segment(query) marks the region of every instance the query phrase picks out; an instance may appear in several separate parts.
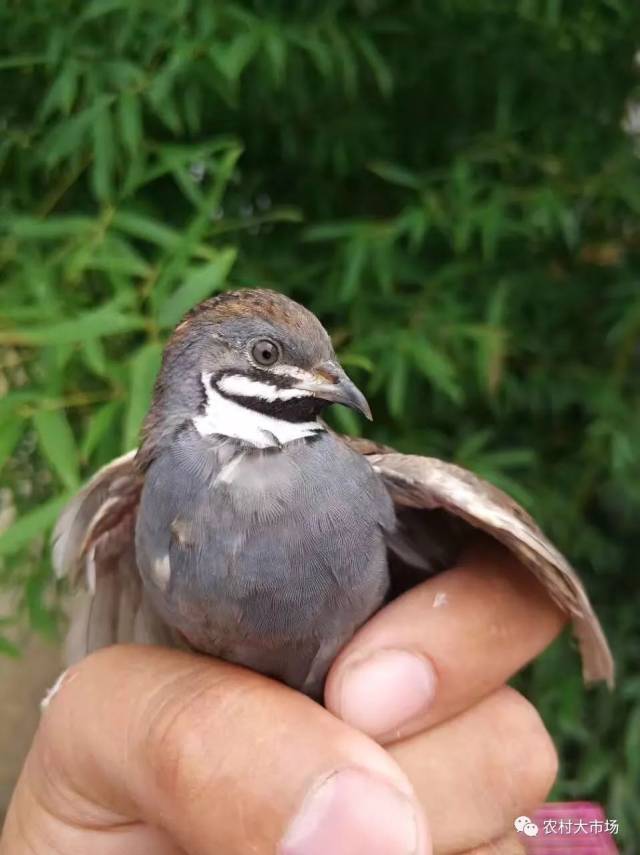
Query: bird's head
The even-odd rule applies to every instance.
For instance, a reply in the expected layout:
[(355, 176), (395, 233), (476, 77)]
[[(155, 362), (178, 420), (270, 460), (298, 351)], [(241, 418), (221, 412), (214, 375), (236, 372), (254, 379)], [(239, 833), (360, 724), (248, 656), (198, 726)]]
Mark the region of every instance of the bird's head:
[(343, 404), (371, 418), (369, 406), (363, 394), (349, 378), (337, 360), (328, 334), (315, 316), (301, 305), (279, 293), (260, 289), (248, 289), (225, 293), (205, 301), (190, 311), (176, 329), (165, 350), (152, 405), (144, 430), (145, 442), (192, 423), (201, 435), (218, 435), (240, 440), (259, 447), (285, 444), (289, 440), (312, 435), (324, 429), (317, 418), (325, 407), (333, 403)]

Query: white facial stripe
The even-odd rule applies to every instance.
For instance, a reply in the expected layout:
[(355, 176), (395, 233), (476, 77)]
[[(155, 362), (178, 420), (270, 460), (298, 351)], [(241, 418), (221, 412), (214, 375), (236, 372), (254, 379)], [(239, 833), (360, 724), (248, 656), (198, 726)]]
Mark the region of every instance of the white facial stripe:
[(207, 401), (204, 414), (193, 417), (193, 424), (202, 437), (215, 434), (244, 441), (260, 448), (282, 445), (294, 440), (311, 436), (325, 429), (318, 420), (303, 422), (288, 422), (255, 411), (225, 397), (210, 387), (211, 374), (202, 373), (203, 386), (206, 391)]
[(218, 386), (222, 392), (235, 396), (250, 397), (255, 397), (265, 401), (272, 402), (279, 400), (288, 400), (310, 396), (310, 392), (299, 389), (282, 389), (272, 385), (253, 380), (243, 375), (227, 375), (219, 381)]
[(317, 378), (311, 373), (295, 366), (281, 365), (276, 365), (269, 368), (271, 373), (301, 381), (312, 381)]

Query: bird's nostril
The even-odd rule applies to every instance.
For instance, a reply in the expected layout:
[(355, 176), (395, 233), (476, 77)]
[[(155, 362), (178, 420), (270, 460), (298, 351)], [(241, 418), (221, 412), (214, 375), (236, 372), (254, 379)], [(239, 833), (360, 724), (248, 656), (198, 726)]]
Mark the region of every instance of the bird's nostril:
[(315, 370), (315, 374), (322, 380), (334, 384), (339, 381), (339, 373), (335, 367), (327, 365), (320, 365)]

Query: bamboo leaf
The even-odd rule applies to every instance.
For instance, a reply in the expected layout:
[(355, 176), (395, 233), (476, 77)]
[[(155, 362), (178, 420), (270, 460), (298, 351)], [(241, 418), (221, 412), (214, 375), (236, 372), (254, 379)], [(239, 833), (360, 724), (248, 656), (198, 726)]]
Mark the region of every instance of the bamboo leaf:
[(33, 217), (23, 216), (13, 217), (7, 225), (11, 234), (20, 239), (44, 241), (74, 238), (78, 239), (88, 232), (95, 228), (96, 224), (95, 220), (87, 216), (77, 216), (59, 215), (48, 219), (41, 219)]
[(0, 471), (11, 455), (22, 436), (24, 429), (24, 425), (23, 421), (20, 417), (14, 416), (10, 421), (4, 420), (0, 432)]
[(12, 391), (0, 398), (0, 424), (8, 424), (20, 408), (38, 401), (39, 396), (35, 389), (25, 391)]
[(160, 366), (162, 351), (162, 347), (159, 343), (153, 342), (145, 345), (136, 352), (130, 361), (129, 378), (128, 403), (124, 425), (123, 450), (128, 451), (137, 444), (139, 431), (151, 400), (153, 384)]
[(83, 149), (91, 131), (93, 123), (106, 107), (113, 100), (112, 96), (101, 96), (90, 107), (86, 108), (73, 116), (60, 122), (56, 127), (43, 141), (40, 147), (41, 157), (47, 167), (51, 168), (72, 155)]
[(173, 327), (189, 309), (205, 298), (222, 289), (224, 285), (229, 272), (235, 261), (237, 252), (234, 248), (228, 248), (220, 251), (216, 259), (193, 270), (188, 274), (183, 283), (159, 308), (158, 317), (158, 323), (163, 327)]
[(411, 342), (411, 351), (417, 368), (430, 380), (434, 387), (438, 389), (458, 404), (462, 399), (462, 390), (455, 378), (455, 369), (448, 357), (441, 351), (432, 346), (425, 338), (413, 338)]
[(43, 534), (54, 523), (69, 497), (65, 495), (51, 500), (24, 514), (8, 529), (0, 535), (0, 556), (13, 555), (26, 546), (37, 537)]
[(114, 215), (112, 222), (113, 226), (132, 236), (136, 237), (166, 249), (170, 249), (178, 243), (180, 239), (179, 233), (160, 222), (138, 213), (120, 210)]
[(115, 401), (104, 405), (91, 416), (81, 447), (81, 454), (83, 459), (88, 459), (99, 445), (104, 436), (113, 429), (118, 416), (122, 408), (122, 403)]
[(98, 309), (80, 314), (74, 319), (46, 325), (11, 329), (0, 329), (0, 344), (18, 344), (26, 346), (60, 345), (81, 342), (89, 339), (142, 329), (145, 325), (145, 319), (136, 315), (128, 315), (110, 306), (105, 306)]
[(353, 237), (360, 227), (367, 224), (360, 220), (353, 220), (351, 221), (328, 222), (309, 227), (304, 233), (304, 240), (311, 242), (333, 241)]
[(210, 56), (213, 62), (229, 81), (236, 83), (243, 71), (255, 54), (259, 46), (256, 32), (246, 32), (237, 36), (229, 43), (225, 45), (217, 42), (210, 50)]
[(109, 106), (105, 105), (96, 115), (92, 124), (93, 132), (93, 156), (92, 183), (95, 196), (101, 201), (107, 201), (112, 195), (114, 166), (116, 153), (115, 148), (113, 124)]
[(401, 417), (404, 410), (408, 383), (409, 369), (408, 361), (404, 352), (399, 348), (392, 356), (388, 381), (387, 392), (387, 401), (390, 413), (396, 418)]
[(399, 165), (382, 161), (373, 161), (368, 166), (369, 170), (382, 179), (390, 183), (403, 187), (416, 190), (420, 188), (421, 184), (419, 177), (403, 167)]
[(488, 302), (486, 315), (488, 323), (482, 330), (482, 334), (478, 336), (478, 355), (480, 374), (487, 390), (490, 395), (495, 395), (503, 381), (505, 365), (507, 354), (507, 336), (503, 327), (506, 303), (508, 295), (508, 286), (507, 282), (501, 282), (496, 287)]
[(285, 79), (286, 59), (286, 42), (279, 27), (273, 26), (266, 26), (263, 30), (262, 37), (265, 50), (270, 62), (270, 66), (274, 82), (279, 87)]
[(105, 16), (112, 12), (120, 10), (125, 11), (129, 6), (128, 0), (90, 0), (84, 7), (80, 17), (81, 21), (88, 21)]
[(108, 235), (90, 256), (85, 265), (86, 270), (100, 270), (106, 273), (121, 273), (133, 277), (147, 276), (150, 269), (148, 264), (142, 256), (132, 248), (130, 244), (115, 235)]
[(83, 349), (83, 353), (86, 363), (90, 370), (100, 377), (107, 377), (107, 359), (103, 344), (100, 339), (94, 338), (90, 338), (84, 342)]
[(367, 257), (367, 244), (363, 237), (356, 237), (348, 246), (346, 251), (345, 268), (342, 282), (341, 295), (343, 299), (348, 299), (352, 297), (359, 287), (362, 274)]
[(42, 453), (62, 482), (68, 489), (72, 490), (78, 487), (80, 482), (77, 460), (77, 451), (72, 431), (65, 414), (60, 410), (42, 410), (34, 415), (33, 421)]
[(118, 119), (121, 136), (123, 144), (130, 154), (134, 155), (140, 150), (143, 139), (143, 132), (140, 101), (140, 97), (136, 93), (126, 90), (120, 96), (118, 102)]
[(380, 92), (385, 96), (391, 95), (393, 88), (393, 76), (389, 66), (373, 41), (365, 32), (358, 32), (354, 34), (355, 41), (361, 52), (365, 58), (374, 74)]
[(58, 111), (66, 115), (70, 112), (77, 93), (78, 81), (78, 64), (72, 59), (67, 62), (50, 88), (41, 106), (40, 113), (43, 120)]

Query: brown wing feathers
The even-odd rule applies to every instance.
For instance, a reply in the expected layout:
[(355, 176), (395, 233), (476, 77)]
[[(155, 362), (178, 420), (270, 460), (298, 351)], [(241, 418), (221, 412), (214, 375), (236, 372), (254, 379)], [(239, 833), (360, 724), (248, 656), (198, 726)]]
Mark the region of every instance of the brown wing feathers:
[[(144, 628), (136, 625), (143, 605), (143, 594), (135, 558), (135, 519), (142, 482), (134, 463), (134, 451), (109, 464), (99, 471), (64, 511), (55, 528), (53, 538), (53, 563), (58, 576), (67, 576), (72, 586), (78, 589), (71, 607), (71, 622), (67, 640), (67, 659), (72, 663), (91, 651), (118, 641), (144, 640)], [(84, 585), (79, 583), (84, 575)]]
[(381, 474), (397, 505), (427, 509), (442, 508), (490, 534), (507, 547), (531, 570), (562, 609), (571, 615), (582, 658), (584, 680), (589, 683), (604, 680), (611, 688), (614, 680), (614, 663), (604, 634), (577, 573), (547, 538), (529, 515), (515, 502), (500, 490), (464, 469), (437, 459), (393, 453), (375, 453), (368, 456), (373, 466)]

